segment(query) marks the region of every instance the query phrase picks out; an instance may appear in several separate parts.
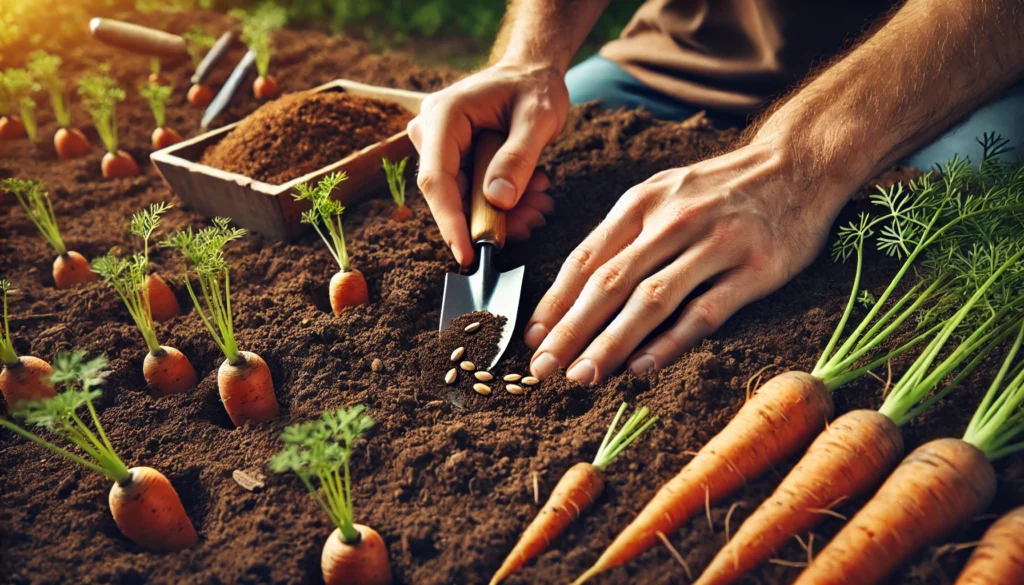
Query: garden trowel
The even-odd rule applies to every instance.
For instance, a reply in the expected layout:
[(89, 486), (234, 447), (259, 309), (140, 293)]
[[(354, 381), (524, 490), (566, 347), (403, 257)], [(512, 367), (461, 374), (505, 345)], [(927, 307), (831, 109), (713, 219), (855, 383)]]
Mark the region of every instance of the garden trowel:
[(447, 329), (452, 320), (462, 315), (477, 311), (486, 311), (506, 319), (496, 355), (486, 369), (491, 368), (499, 361), (510, 341), (515, 326), (525, 270), (522, 266), (507, 272), (499, 272), (496, 263), (496, 257), (504, 245), (506, 237), (505, 211), (494, 207), (484, 196), (484, 180), (487, 168), (494, 156), (505, 140), (505, 136), (494, 132), (484, 131), (477, 135), (471, 181), (470, 234), (476, 250), (476, 268), (470, 275), (447, 273), (441, 310), (440, 331)]

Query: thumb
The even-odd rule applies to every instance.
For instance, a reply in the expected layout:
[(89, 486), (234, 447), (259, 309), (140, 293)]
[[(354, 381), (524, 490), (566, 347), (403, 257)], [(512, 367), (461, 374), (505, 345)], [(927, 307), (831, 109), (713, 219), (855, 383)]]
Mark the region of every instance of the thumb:
[(484, 194), (491, 203), (501, 209), (512, 209), (523, 195), (535, 171), (541, 152), (553, 136), (557, 127), (551, 116), (528, 116), (519, 114), (530, 108), (517, 108), (513, 115), (509, 135), (502, 147), (496, 153), (487, 170), (484, 183)]

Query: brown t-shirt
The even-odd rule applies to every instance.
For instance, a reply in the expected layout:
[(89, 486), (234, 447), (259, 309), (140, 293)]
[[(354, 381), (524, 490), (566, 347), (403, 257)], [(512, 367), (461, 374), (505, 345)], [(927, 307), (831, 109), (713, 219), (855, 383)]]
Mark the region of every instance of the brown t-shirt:
[(636, 13), (619, 38), (602, 47), (601, 55), (614, 61), (646, 85), (685, 102), (701, 107), (742, 114), (754, 111), (804, 77), (815, 64), (832, 56), (857, 37), (896, 3), (892, 0), (854, 0), (827, 2), (816, 0), (648, 0)]

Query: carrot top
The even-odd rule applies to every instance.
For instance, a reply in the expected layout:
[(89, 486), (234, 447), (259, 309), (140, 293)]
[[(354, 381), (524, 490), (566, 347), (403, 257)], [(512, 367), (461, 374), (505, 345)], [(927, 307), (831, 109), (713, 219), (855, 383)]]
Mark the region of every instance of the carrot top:
[(982, 401), (971, 420), (963, 439), (981, 449), (991, 462), (1024, 449), (1024, 411), (1021, 407), (1024, 402), (1024, 361), (1015, 362), (1024, 338), (1024, 318), (1015, 325), (1017, 335), (999, 370)]
[(397, 163), (392, 163), (388, 158), (384, 157), (382, 161), (390, 191), (394, 201), (399, 206), (405, 205), (406, 184), (405, 171), (408, 160), (407, 156)]
[(38, 135), (38, 126), (35, 114), (36, 104), (31, 93), (38, 91), (40, 87), (32, 73), (26, 69), (7, 69), (2, 79), (9, 100), (18, 107), (21, 120), (30, 139), (36, 142)]
[(287, 21), (287, 13), (285, 9), (271, 2), (266, 2), (249, 11), (236, 9), (230, 11), (229, 15), (241, 21), (243, 27), (242, 40), (256, 55), (256, 65), (259, 77), (266, 77), (268, 74), (272, 48), (272, 33), (285, 25)]
[[(280, 436), (286, 447), (269, 461), (270, 468), (277, 473), (293, 472), (299, 477), (319, 506), (328, 516), (341, 533), (343, 542), (350, 545), (359, 544), (361, 533), (354, 527), (350, 462), (354, 444), (374, 425), (374, 421), (364, 413), (365, 405), (358, 405), (353, 407), (324, 412), (320, 420), (288, 426)], [(320, 491), (313, 482), (314, 478), (319, 482)]]
[(6, 192), (14, 195), (32, 222), (58, 255), (63, 255), (67, 253), (67, 248), (62, 239), (48, 192), (44, 190), (40, 180), (22, 180), (10, 178), (0, 181), (0, 187)]
[(166, 124), (166, 105), (171, 97), (172, 87), (151, 82), (139, 88), (139, 93), (146, 99), (154, 118), (157, 128), (163, 128)]
[(650, 411), (646, 406), (634, 411), (617, 433), (615, 430), (628, 405), (623, 402), (617, 412), (593, 461), (593, 465), (603, 471), (627, 448), (643, 433), (657, 421), (657, 416), (648, 418)]
[(194, 268), (209, 315), (200, 302), (192, 285), (186, 268), (185, 283), (190, 296), (204, 324), (218, 346), (232, 365), (239, 365), (244, 362), (235, 340), (230, 295), (230, 272), (228, 263), (224, 257), (223, 248), (229, 242), (240, 238), (248, 232), (244, 229), (230, 227), (230, 218), (218, 217), (213, 220), (214, 225), (195, 232), (190, 227), (161, 242), (161, 246), (179, 249), (187, 261)]
[(9, 327), (8, 302), (8, 298), (9, 294), (17, 292), (8, 280), (4, 279), (0, 279), (0, 299), (2, 299), (2, 328), (0, 328), (0, 361), (7, 365), (14, 365), (18, 363), (18, 356), (15, 350)]
[(98, 134), (107, 150), (112, 154), (116, 154), (119, 140), (116, 118), (116, 104), (125, 100), (126, 96), (124, 90), (120, 88), (112, 78), (103, 73), (85, 75), (79, 79), (78, 93), (82, 98), (84, 106), (92, 118)]
[[(122, 486), (131, 480), (131, 474), (112, 446), (98, 418), (93, 402), (101, 393), (96, 387), (103, 383), (108, 373), (106, 358), (102, 355), (86, 360), (84, 352), (76, 350), (72, 352), (59, 352), (54, 361), (51, 379), (55, 384), (64, 384), (66, 389), (55, 397), (44, 400), (23, 402), (16, 407), (13, 413), (15, 417), (23, 419), (25, 424), (40, 427), (65, 440), (80, 450), (80, 455), (62, 448), (34, 433), (25, 430), (11, 421), (0, 419), (0, 425), (20, 435), (89, 470), (105, 475)], [(77, 413), (83, 406), (87, 408), (93, 429), (88, 425)]]
[[(343, 272), (347, 272), (349, 268), (349, 258), (345, 243), (341, 217), (345, 209), (341, 203), (331, 198), (332, 191), (342, 182), (347, 179), (346, 173), (331, 173), (322, 179), (314, 188), (305, 183), (296, 186), (298, 193), (293, 195), (295, 201), (310, 201), (311, 209), (302, 213), (300, 222), (312, 225), (323, 241)], [(320, 227), (321, 222), (326, 229), (326, 235)]]
[(52, 110), (59, 126), (65, 128), (70, 127), (71, 123), (70, 108), (65, 83), (60, 74), (60, 68), (62, 64), (62, 60), (59, 56), (50, 54), (44, 51), (38, 50), (32, 52), (27, 63), (27, 68), (36, 79), (48, 93)]
[(203, 28), (198, 26), (194, 26), (188, 31), (182, 34), (187, 44), (186, 47), (189, 54), (194, 69), (198, 67), (204, 58), (206, 51), (214, 45), (215, 41), (214, 37), (207, 34)]

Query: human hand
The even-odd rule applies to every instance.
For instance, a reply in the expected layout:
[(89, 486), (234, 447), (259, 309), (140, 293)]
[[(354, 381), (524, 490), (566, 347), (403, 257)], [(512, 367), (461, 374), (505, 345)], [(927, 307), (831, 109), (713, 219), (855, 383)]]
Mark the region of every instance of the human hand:
[(508, 238), (527, 239), (531, 229), (544, 225), (544, 214), (553, 212), (553, 200), (545, 193), (551, 184), (546, 176), (535, 169), (541, 151), (562, 129), (568, 110), (568, 94), (562, 77), (555, 68), (516, 63), (500, 62), (425, 98), (419, 115), (408, 124), (409, 137), (421, 155), (417, 182), (438, 224), (442, 236), (461, 265), (471, 265), (474, 255), (464, 205), (468, 192), (466, 176), (459, 169), (471, 153), (473, 137), (480, 129), (500, 130), (509, 136), (489, 166), (484, 180), (485, 194), (492, 204), (508, 211), (506, 218)]
[[(846, 189), (809, 180), (804, 169), (775, 144), (766, 142), (744, 146), (730, 153), (686, 167), (661, 172), (626, 192), (599, 226), (571, 254), (527, 324), (525, 343), (536, 350), (530, 365), (532, 374), (543, 379), (564, 366), (570, 379), (589, 384), (604, 379), (628, 359), (631, 372), (638, 373), (666, 366), (703, 338), (716, 330), (741, 307), (775, 290), (808, 265), (824, 245), (831, 224), (848, 196)], [(687, 303), (676, 323), (637, 351), (644, 339), (679, 307), (696, 287), (710, 280), (712, 287)]]

